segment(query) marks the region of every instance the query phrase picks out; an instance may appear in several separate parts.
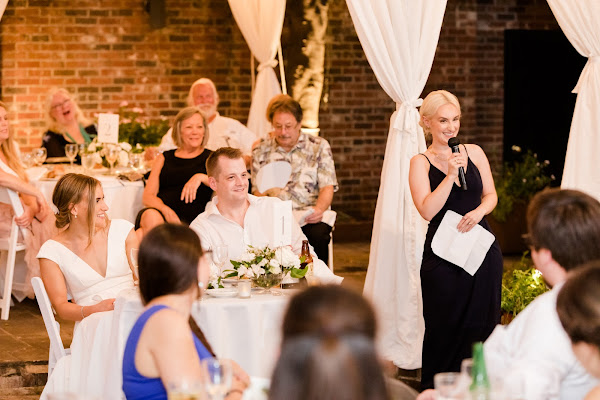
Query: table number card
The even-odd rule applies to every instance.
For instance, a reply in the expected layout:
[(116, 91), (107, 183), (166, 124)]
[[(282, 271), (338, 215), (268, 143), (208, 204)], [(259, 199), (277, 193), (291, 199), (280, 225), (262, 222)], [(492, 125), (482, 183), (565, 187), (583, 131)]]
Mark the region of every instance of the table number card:
[(98, 143), (118, 143), (119, 119), (119, 114), (100, 113), (98, 119)]
[(282, 201), (273, 203), (273, 216), (272, 239), (271, 245), (275, 247), (283, 246), (292, 244), (292, 221), (293, 217), (292, 210), (292, 201)]

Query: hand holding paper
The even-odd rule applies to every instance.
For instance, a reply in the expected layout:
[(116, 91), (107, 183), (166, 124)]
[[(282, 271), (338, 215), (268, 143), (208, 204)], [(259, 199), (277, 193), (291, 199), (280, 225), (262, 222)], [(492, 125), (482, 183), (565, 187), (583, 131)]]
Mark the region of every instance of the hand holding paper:
[(291, 165), (285, 161), (277, 161), (264, 165), (258, 172), (256, 178), (256, 185), (259, 192), (263, 193), (272, 188), (282, 188), (286, 186), (290, 178), (292, 170)]

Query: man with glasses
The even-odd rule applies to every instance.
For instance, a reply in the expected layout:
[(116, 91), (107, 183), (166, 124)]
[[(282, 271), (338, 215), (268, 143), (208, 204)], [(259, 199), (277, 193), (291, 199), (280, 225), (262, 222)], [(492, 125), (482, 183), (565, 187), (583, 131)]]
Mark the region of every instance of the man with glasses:
[[(328, 247), (330, 235), (336, 214), (328, 211), (332, 202), (333, 194), (338, 188), (334, 163), (330, 146), (326, 139), (301, 132), (302, 110), (299, 103), (287, 95), (278, 95), (271, 100), (267, 109), (267, 118), (273, 126), (273, 131), (269, 138), (262, 140), (252, 153), (252, 178), (253, 194), (260, 196), (265, 195), (278, 197), (283, 200), (292, 200), (294, 213), (310, 243), (321, 260), (327, 261), (329, 256)], [(257, 175), (260, 169), (273, 162), (284, 161), (291, 165), (291, 175), (285, 188), (273, 188), (260, 193), (257, 187)]]

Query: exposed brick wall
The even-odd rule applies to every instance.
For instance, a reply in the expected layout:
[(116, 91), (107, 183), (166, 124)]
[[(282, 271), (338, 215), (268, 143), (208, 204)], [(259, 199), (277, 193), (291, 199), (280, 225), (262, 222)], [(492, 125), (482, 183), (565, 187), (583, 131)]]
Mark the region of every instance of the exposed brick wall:
[[(65, 86), (78, 96), (80, 105), (88, 115), (102, 111), (116, 111), (121, 100), (140, 107), (153, 116), (164, 115), (171, 116), (184, 105), (189, 85), (200, 76), (209, 76), (216, 82), (221, 99), (220, 112), (246, 122), (250, 101), (250, 53), (225, 0), (167, 0), (167, 28), (152, 30), (141, 0), (10, 0), (1, 24), (1, 77), (2, 99), (12, 105), (13, 131), (24, 149), (39, 146), (44, 128), (43, 113), (46, 94), (52, 86)], [(322, 103), (320, 115), (322, 134), (332, 145), (341, 189), (334, 198), (334, 208), (361, 219), (372, 219), (377, 196), (389, 121), (394, 105), (378, 84), (356, 35), (345, 1), (330, 0), (325, 99)], [(559, 29), (545, 0), (449, 0), (434, 64), (425, 92), (440, 88), (452, 89), (463, 103), (463, 129), (469, 141), (481, 144), (496, 165), (501, 154), (503, 101), (503, 33), (505, 29)]]

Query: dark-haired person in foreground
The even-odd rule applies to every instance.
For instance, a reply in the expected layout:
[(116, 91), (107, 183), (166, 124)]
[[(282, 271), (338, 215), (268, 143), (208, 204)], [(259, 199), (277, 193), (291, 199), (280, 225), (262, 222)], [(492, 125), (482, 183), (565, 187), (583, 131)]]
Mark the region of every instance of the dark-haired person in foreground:
[(517, 394), (528, 400), (544, 399), (581, 400), (599, 382), (586, 372), (573, 353), (568, 335), (561, 325), (556, 309), (556, 300), (569, 273), (588, 261), (600, 259), (600, 203), (592, 197), (578, 191), (553, 189), (538, 193), (529, 204), (527, 215), (528, 237), (533, 262), (552, 290), (538, 297), (507, 326), (498, 326), (485, 343), (484, 347), (488, 373), (493, 377), (502, 378), (507, 392)]
[(269, 400), (301, 400), (305, 399), (320, 400), (336, 399), (355, 400), (379, 400), (388, 398), (384, 375), (377, 358), (374, 342), (376, 329), (375, 314), (369, 303), (359, 294), (339, 286), (328, 285), (309, 288), (293, 297), (284, 316), (282, 350), (273, 374), (269, 394)]
[[(167, 399), (166, 387), (170, 384), (183, 381), (194, 382), (203, 382), (200, 360), (213, 356), (193, 333), (189, 323), (191, 308), (194, 302), (202, 293), (207, 284), (209, 272), (209, 261), (205, 258), (197, 235), (186, 226), (166, 223), (151, 230), (143, 239), (139, 249), (140, 293), (146, 308), (133, 327), (127, 340), (123, 360), (123, 390), (128, 400), (137, 399)], [(249, 381), (247, 375), (236, 366), (234, 383), (227, 397), (228, 400), (240, 399)]]
[[(600, 379), (600, 259), (587, 264), (570, 275), (559, 294), (557, 300), (557, 311), (562, 325), (572, 341), (573, 353), (590, 374)], [(600, 400), (600, 385), (596, 387), (586, 395), (585, 400)]]

